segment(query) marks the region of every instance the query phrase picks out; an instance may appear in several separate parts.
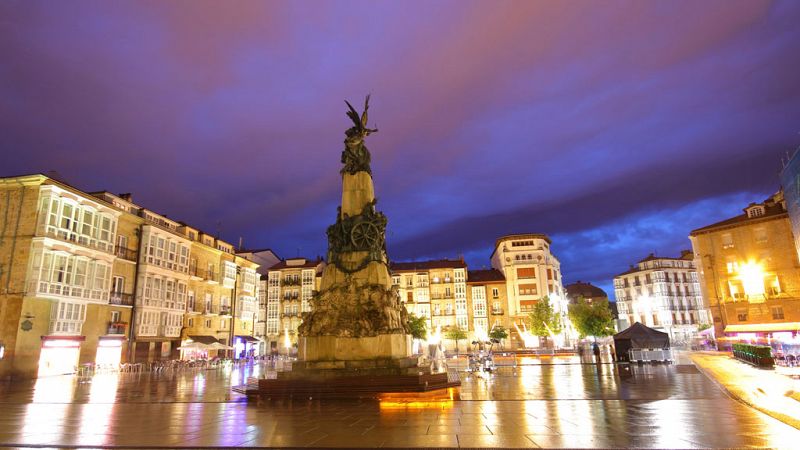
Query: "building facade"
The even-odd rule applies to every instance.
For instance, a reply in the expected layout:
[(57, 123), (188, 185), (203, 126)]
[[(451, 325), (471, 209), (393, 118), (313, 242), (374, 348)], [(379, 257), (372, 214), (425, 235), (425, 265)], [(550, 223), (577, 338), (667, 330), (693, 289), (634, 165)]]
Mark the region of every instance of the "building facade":
[(578, 336), (568, 319), (568, 302), (563, 287), (559, 259), (550, 251), (551, 240), (545, 234), (516, 234), (501, 237), (496, 240), (494, 250), (491, 256), (491, 266), (502, 273), (506, 280), (509, 322), (512, 324), (511, 335), (516, 342), (522, 342), (527, 339), (519, 334), (526, 324), (530, 314), (537, 303), (546, 299), (550, 302), (555, 312), (562, 318), (563, 332), (556, 339), (556, 344), (563, 346), (570, 346)]
[(322, 272), (326, 263), (321, 259), (289, 258), (278, 263), (269, 268), (265, 277), (261, 277), (266, 288), (266, 296), (264, 297), (265, 335), (268, 351), (274, 353), (294, 353), (298, 342), (298, 328), (302, 321), (302, 313), (311, 310), (311, 300), (313, 293), (319, 289)]
[(794, 243), (797, 254), (800, 255), (800, 148), (798, 148), (790, 158), (785, 163), (780, 174), (780, 179), (783, 190), (786, 208), (791, 226), (794, 239)]
[(752, 340), (761, 339), (793, 341), (800, 326), (800, 265), (795, 247), (791, 224), (782, 191), (759, 203), (751, 203), (738, 216), (692, 231), (690, 235), (704, 298), (708, 300), (717, 337)]
[(709, 311), (703, 300), (694, 259), (691, 251), (685, 251), (677, 258), (655, 256), (653, 253), (641, 260), (629, 270), (614, 277), (615, 296), (619, 319), (619, 329), (625, 329), (637, 322), (668, 333), (674, 343), (688, 343), (692, 337), (696, 335), (700, 326), (710, 324), (711, 320)]
[(466, 330), (470, 329), (466, 281), (467, 267), (463, 260), (452, 260), (444, 259), (415, 262), (398, 262), (389, 264), (393, 285), (397, 287), (401, 300), (405, 305), (408, 312), (420, 317), (425, 317), (429, 319), (429, 330), (456, 326)]
[[(229, 298), (235, 298), (239, 307), (231, 323), (236, 331), (223, 345), (234, 343), (236, 335), (252, 337), (257, 290), (255, 270), (258, 265), (234, 256), (232, 245), (209, 237), (187, 226), (135, 205), (129, 195), (115, 195), (107, 192), (87, 193), (43, 175), (0, 178), (0, 194), (4, 199), (0, 213), (7, 219), (0, 246), (0, 272), (3, 284), (0, 299), (0, 377), (31, 377), (73, 372), (79, 365), (90, 364), (115, 366), (121, 362), (180, 357), (179, 348), (192, 330), (197, 298), (209, 289), (198, 287), (198, 283), (239, 286)], [(216, 267), (228, 269), (223, 275), (198, 274), (196, 262), (206, 247), (218, 250)]]

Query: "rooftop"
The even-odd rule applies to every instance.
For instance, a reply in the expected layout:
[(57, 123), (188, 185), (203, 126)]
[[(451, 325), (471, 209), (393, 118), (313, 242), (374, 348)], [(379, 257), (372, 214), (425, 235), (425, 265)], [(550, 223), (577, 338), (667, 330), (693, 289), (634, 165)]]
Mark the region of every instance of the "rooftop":
[(483, 269), (481, 270), (476, 270), (468, 271), (467, 282), (470, 283), (479, 283), (500, 282), (504, 282), (505, 280), (503, 273), (495, 269)]
[[(743, 209), (743, 213), (734, 217), (699, 228), (691, 231), (690, 236), (727, 228), (731, 228), (750, 223), (779, 218), (788, 216), (783, 199), (783, 193), (780, 191), (760, 203), (752, 203)], [(748, 214), (748, 211), (759, 207), (763, 208), (761, 214), (755, 215)]]
[(452, 269), (459, 268), (467, 268), (466, 263), (461, 259), (456, 260), (444, 259), (438, 260), (417, 261), (409, 262), (394, 262), (390, 263), (390, 270), (394, 272), (419, 271), (423, 271), (435, 269), (443, 269), (448, 268)]

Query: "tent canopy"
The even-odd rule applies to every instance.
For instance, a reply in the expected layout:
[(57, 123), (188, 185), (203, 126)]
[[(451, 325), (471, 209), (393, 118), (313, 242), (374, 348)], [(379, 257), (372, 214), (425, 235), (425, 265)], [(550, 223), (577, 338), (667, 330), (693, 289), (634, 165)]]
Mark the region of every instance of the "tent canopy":
[(613, 336), (617, 355), (626, 355), (630, 349), (664, 349), (670, 347), (669, 334), (655, 330), (637, 322), (630, 327)]

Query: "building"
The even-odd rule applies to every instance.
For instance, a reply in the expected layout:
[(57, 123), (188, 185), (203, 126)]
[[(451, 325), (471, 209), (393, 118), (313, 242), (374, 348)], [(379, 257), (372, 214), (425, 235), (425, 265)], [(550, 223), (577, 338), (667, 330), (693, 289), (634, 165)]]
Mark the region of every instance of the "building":
[(800, 149), (799, 147), (789, 159), (785, 163), (780, 174), (780, 179), (783, 189), (786, 207), (794, 238), (794, 243), (796, 251), (800, 256)]
[(254, 336), (259, 342), (258, 354), (267, 354), (269, 349), (268, 344), (269, 340), (266, 333), (267, 291), (268, 269), (282, 261), (277, 254), (269, 248), (265, 249), (250, 249), (237, 251), (236, 255), (246, 259), (259, 265), (258, 270), (259, 277), (258, 282), (258, 293), (256, 317), (254, 332)]
[(508, 294), (505, 277), (501, 272), (495, 269), (468, 270), (467, 279), (467, 289), (468, 309), (471, 318), (470, 322), (472, 330), (476, 333), (487, 332), (498, 325), (509, 331), (513, 326), (507, 313), (508, 303)]
[(512, 339), (519, 343), (530, 339), (520, 335), (520, 330), (524, 331), (529, 316), (537, 302), (547, 298), (552, 305), (555, 312), (561, 316), (564, 330), (556, 340), (556, 345), (569, 346), (577, 335), (568, 318), (568, 302), (564, 292), (559, 260), (551, 252), (551, 240), (545, 234), (515, 234), (501, 237), (496, 240), (494, 250), (490, 258), (492, 267), (501, 272), (506, 280), (509, 321), (512, 325), (511, 333)]
[(444, 259), (414, 262), (394, 262), (390, 264), (393, 285), (397, 287), (401, 300), (405, 305), (408, 312), (420, 317), (425, 317), (429, 319), (429, 329), (434, 330), (441, 328), (457, 326), (465, 330), (471, 329), (469, 322), (469, 312), (467, 306), (467, 290), (466, 286), (467, 266), (464, 261), (460, 259), (455, 260)]
[(751, 340), (761, 338), (792, 342), (800, 326), (800, 281), (798, 257), (794, 243), (792, 228), (783, 193), (779, 191), (761, 203), (750, 203), (740, 215), (692, 231), (690, 235), (704, 298), (708, 300), (717, 337)]
[(699, 325), (710, 324), (710, 315), (702, 297), (696, 268), (691, 251), (686, 250), (678, 257), (663, 257), (650, 254), (628, 270), (614, 277), (615, 296), (619, 317), (619, 328), (625, 329), (637, 322), (668, 333), (672, 341), (678, 343), (687, 343), (698, 331)]
[[(179, 348), (190, 333), (197, 333), (189, 307), (198, 308), (197, 296), (216, 290), (206, 286), (217, 286), (219, 317), (225, 304), (220, 289), (234, 288), (228, 297), (236, 300), (226, 343), (234, 342), (236, 335), (242, 341), (251, 340), (257, 292), (255, 270), (258, 265), (235, 256), (229, 244), (134, 204), (130, 194), (116, 195), (106, 192), (87, 193), (43, 175), (0, 178), (0, 194), (5, 200), (0, 212), (14, 228), (7, 228), (0, 241), (0, 351), (0, 377), (29, 377), (72, 372), (82, 364), (115, 365), (125, 361), (150, 361), (155, 359), (180, 357)], [(218, 338), (221, 325), (217, 322), (214, 334)], [(207, 265), (198, 269), (198, 257)], [(204, 250), (211, 249), (212, 256), (203, 255)]]
[(264, 280), (267, 291), (265, 302), (265, 339), (268, 344), (269, 352), (293, 353), (298, 341), (298, 328), (302, 320), (302, 313), (311, 310), (311, 300), (313, 293), (319, 289), (325, 263), (321, 258), (311, 259), (297, 257), (283, 260), (270, 267)]

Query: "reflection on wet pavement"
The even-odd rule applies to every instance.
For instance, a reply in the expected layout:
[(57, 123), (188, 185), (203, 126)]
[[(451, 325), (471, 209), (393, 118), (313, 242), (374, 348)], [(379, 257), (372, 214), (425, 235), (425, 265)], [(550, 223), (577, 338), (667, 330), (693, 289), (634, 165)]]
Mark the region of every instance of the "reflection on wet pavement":
[(737, 447), (793, 447), (800, 439), (799, 431), (730, 399), (691, 365), (626, 366), (565, 364), (560, 363), (503, 368), (491, 375), (464, 375), (460, 401), (355, 401), (300, 399), (248, 404), (241, 395), (231, 392), (229, 388), (260, 372), (259, 367), (189, 371), (156, 375), (142, 374), (106, 374), (83, 380), (72, 377), (43, 378), (34, 383), (0, 383), (0, 445), (98, 445), (203, 447), (207, 446), (422, 447), (623, 447), (658, 448)]

